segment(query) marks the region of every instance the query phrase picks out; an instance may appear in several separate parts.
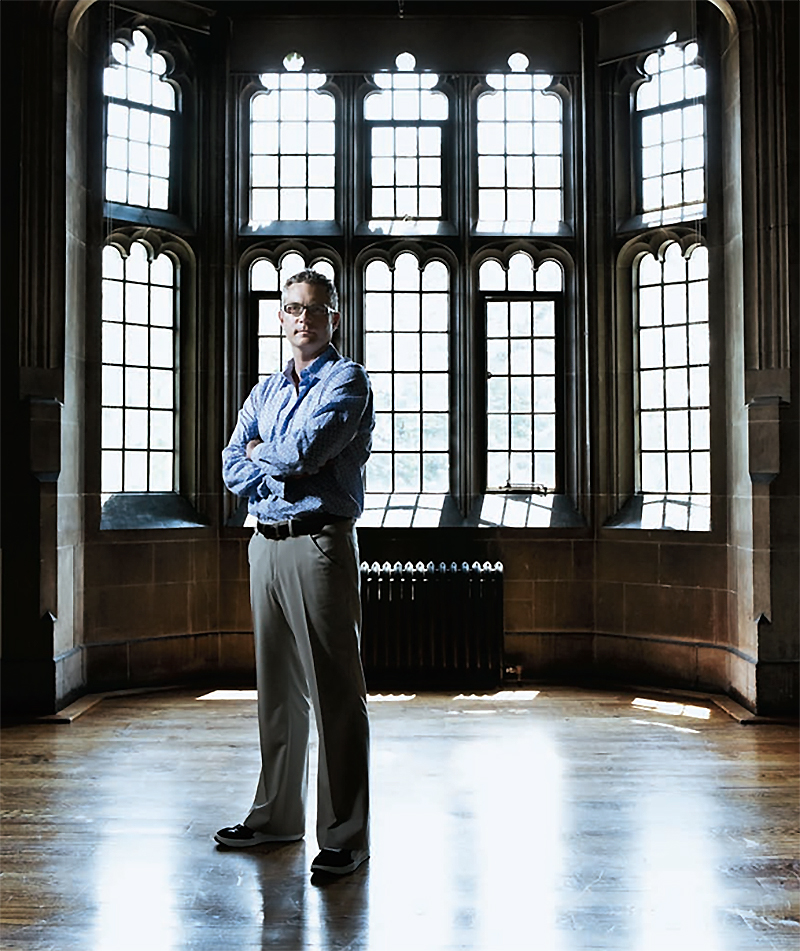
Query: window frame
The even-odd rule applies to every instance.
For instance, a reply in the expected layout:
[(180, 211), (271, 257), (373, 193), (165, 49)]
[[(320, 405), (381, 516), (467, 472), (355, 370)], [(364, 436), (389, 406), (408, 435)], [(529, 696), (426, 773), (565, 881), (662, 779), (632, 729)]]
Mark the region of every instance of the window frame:
[(103, 157), (101, 162), (102, 174), (101, 179), (103, 216), (107, 221), (135, 223), (187, 236), (193, 233), (196, 225), (196, 197), (190, 187), (193, 180), (191, 150), (188, 146), (195, 136), (196, 124), (192, 84), (182, 65), (191, 59), (185, 47), (164, 23), (153, 25), (137, 20), (133, 24), (117, 29), (111, 39), (107, 38), (108, 46), (103, 55), (100, 80), (102, 88), (102, 71), (112, 63), (111, 44), (121, 42), (130, 49), (134, 32), (143, 32), (148, 39), (149, 49), (166, 57), (169, 67), (162, 80), (174, 87), (176, 96), (176, 109), (172, 114), (170, 152), (169, 204), (167, 210), (105, 200), (105, 181), (106, 115), (109, 101), (129, 104), (131, 100), (111, 100), (101, 88)]
[[(475, 517), (476, 506), (486, 493), (486, 453), (476, 443), (476, 426), (485, 425), (485, 353), (477, 353), (474, 343), (485, 338), (483, 305), (476, 292), (478, 268), (487, 254), (506, 263), (515, 250), (526, 250), (537, 264), (554, 258), (562, 268), (564, 283), (556, 308), (557, 414), (556, 436), (557, 488), (549, 493), (560, 513), (553, 525), (585, 526), (585, 521), (575, 507), (585, 494), (576, 480), (585, 478), (585, 464), (570, 464), (566, 458), (567, 445), (584, 446), (576, 433), (585, 431), (588, 420), (570, 422), (565, 415), (569, 407), (582, 414), (582, 402), (567, 384), (567, 375), (583, 363), (580, 352), (571, 353), (582, 335), (567, 322), (582, 323), (574, 281), (572, 214), (579, 200), (574, 194), (572, 76), (554, 75), (547, 89), (561, 98), (563, 219), (547, 235), (475, 234), (478, 188), (476, 147), (477, 115), (475, 91), (486, 78), (481, 73), (439, 73), (434, 89), (448, 96), (448, 118), (431, 121), (442, 129), (442, 219), (406, 222), (388, 232), (374, 228), (368, 216), (371, 186), (368, 141), (374, 122), (364, 118), (365, 97), (379, 89), (368, 74), (328, 74), (325, 86), (337, 90), (337, 149), (338, 161), (337, 206), (341, 215), (335, 235), (317, 222), (302, 222), (295, 227), (254, 231), (248, 228), (250, 142), (238, 157), (240, 222), (238, 240), (243, 300), (241, 317), (248, 329), (248, 339), (254, 339), (257, 304), (249, 299), (248, 263), (258, 254), (275, 257), (291, 247), (303, 253), (324, 247), (324, 256), (337, 260), (342, 320), (343, 352), (363, 363), (365, 348), (364, 309), (364, 268), (375, 257), (393, 261), (403, 249), (412, 250), (423, 268), (429, 257), (444, 260), (450, 273), (449, 491), (442, 525), (486, 525)], [(261, 86), (242, 73), (237, 97), (244, 142), (249, 127), (250, 97)], [(242, 400), (257, 378), (253, 352), (243, 356)], [(540, 299), (554, 299), (558, 295), (544, 291)], [(422, 120), (408, 123), (418, 128)]]
[[(447, 299), (447, 384), (448, 404), (445, 412), (447, 416), (448, 442), (446, 453), (448, 458), (447, 475), (448, 488), (442, 493), (417, 490), (407, 493), (394, 489), (387, 493), (379, 492), (373, 493), (366, 489), (370, 495), (379, 494), (398, 495), (407, 494), (447, 496), (451, 494), (453, 465), (453, 419), (455, 396), (452, 373), (453, 305), (453, 263), (440, 252), (432, 250), (425, 254), (405, 241), (390, 256), (377, 252), (375, 248), (363, 256), (359, 265), (359, 282), (361, 289), (359, 298), (362, 329), (361, 337), (365, 352), (367, 348), (367, 320), (366, 295), (370, 292), (366, 285), (366, 271), (371, 264), (377, 262), (384, 263), (393, 274), (400, 256), (410, 254), (415, 258), (420, 278), (420, 299), (424, 293), (422, 286), (424, 270), (432, 263), (441, 263), (445, 268), (448, 280), (446, 289)], [(420, 485), (423, 478), (424, 451), (420, 435), (419, 449), (413, 452), (420, 457)], [(387, 451), (392, 459), (392, 482), (396, 477), (394, 458), (397, 451), (394, 447), (394, 436), (391, 437), (392, 448)], [(422, 392), (425, 386), (421, 386), (419, 415), (421, 423), (425, 412), (422, 406)], [(393, 419), (396, 411), (394, 396), (389, 413)], [(422, 320), (422, 298), (420, 304), (420, 335), (423, 331)], [(425, 373), (420, 362), (419, 376), (421, 384)], [(390, 332), (394, 344), (395, 329), (392, 321)], [(397, 292), (393, 286), (388, 293), (393, 295)], [(391, 310), (394, 317), (394, 302)], [(394, 369), (389, 371), (394, 378)]]
[(96, 393), (96, 449), (97, 495), (101, 498), (101, 451), (102, 385), (101, 381), (103, 320), (101, 296), (103, 249), (110, 244), (116, 247), (126, 256), (135, 242), (144, 245), (150, 261), (165, 253), (172, 259), (174, 268), (174, 382), (175, 422), (173, 455), (174, 478), (172, 491), (124, 491), (110, 493), (100, 508), (99, 529), (104, 530), (195, 528), (204, 526), (207, 519), (194, 508), (198, 477), (195, 465), (195, 448), (205, 436), (197, 411), (199, 396), (188, 368), (196, 366), (198, 361), (196, 336), (191, 331), (196, 311), (196, 259), (190, 244), (177, 235), (157, 229), (129, 225), (119, 227), (105, 237), (99, 246), (96, 266), (98, 310), (94, 333), (97, 358)]
[[(405, 236), (428, 238), (455, 236), (458, 232), (455, 189), (451, 185), (455, 171), (455, 149), (458, 136), (455, 127), (454, 105), (457, 99), (457, 91), (451, 77), (437, 72), (438, 81), (429, 91), (444, 94), (448, 104), (448, 118), (437, 120), (368, 120), (365, 116), (366, 98), (382, 89), (375, 83), (372, 74), (365, 74), (354, 95), (354, 115), (353, 140), (357, 145), (354, 174), (356, 184), (353, 232), (375, 240), (387, 237), (395, 241)], [(371, 131), (374, 126), (394, 127), (437, 127), (441, 129), (441, 215), (437, 218), (372, 218)], [(414, 70), (407, 75), (421, 75), (424, 70)]]
[[(530, 228), (523, 231), (503, 229), (498, 231), (479, 227), (479, 174), (478, 169), (480, 154), (478, 147), (478, 101), (482, 95), (494, 89), (487, 82), (487, 74), (475, 74), (470, 76), (469, 103), (469, 143), (470, 165), (469, 179), (470, 201), (470, 234), (476, 238), (489, 239), (506, 238), (510, 240), (522, 238), (547, 238), (570, 237), (575, 234), (574, 153), (573, 102), (575, 77), (567, 75), (546, 73), (551, 76), (551, 81), (543, 92), (558, 96), (561, 104), (562, 150), (560, 158), (562, 180), (561, 191), (562, 217), (555, 231), (537, 226), (534, 219)], [(503, 75), (521, 75), (534, 76), (543, 74), (531, 66), (526, 72), (517, 74), (504, 70)], [(535, 162), (536, 155), (535, 149), (530, 155)], [(535, 172), (532, 185), (535, 191)]]
[[(335, 161), (334, 204), (334, 218), (325, 220), (279, 220), (253, 228), (250, 218), (251, 164), (252, 155), (251, 130), (252, 99), (266, 90), (258, 74), (242, 74), (237, 77), (239, 85), (237, 100), (238, 112), (239, 153), (234, 164), (238, 173), (237, 204), (238, 234), (240, 238), (244, 236), (282, 236), (287, 239), (298, 238), (311, 240), (316, 237), (329, 236), (333, 238), (343, 234), (344, 209), (345, 205), (344, 186), (346, 179), (345, 162)], [(335, 158), (343, 155), (342, 133), (344, 96), (337, 77), (325, 73), (326, 78), (320, 89), (331, 95), (335, 106)], [(316, 73), (316, 70), (306, 70), (305, 73)]]
[[(632, 135), (633, 155), (633, 176), (635, 184), (635, 200), (634, 213), (646, 225), (662, 227), (707, 217), (709, 184), (708, 173), (708, 124), (707, 93), (692, 100), (684, 98), (668, 105), (659, 104), (642, 110), (637, 108), (636, 100), (641, 87), (654, 79), (656, 75), (645, 73), (644, 62), (655, 52), (662, 53), (669, 46), (674, 45), (683, 51), (693, 43), (700, 43), (695, 39), (671, 43), (640, 56), (637, 62), (638, 74), (644, 77), (631, 88), (631, 102), (632, 114), (638, 120), (633, 123)], [(663, 116), (667, 112), (686, 108), (686, 104), (694, 101), (700, 102), (703, 112), (703, 133), (704, 159), (702, 167), (703, 179), (703, 200), (689, 204), (683, 203), (649, 211), (644, 210), (643, 143), (642, 129), (644, 116), (659, 114)], [(698, 207), (698, 213), (690, 216), (670, 214), (690, 207)], [(704, 58), (699, 51), (693, 62), (706, 73)], [(661, 214), (660, 221), (647, 222), (647, 216)], [(685, 171), (681, 164), (681, 174)]]
[[(122, 360), (118, 363), (106, 362), (104, 348), (101, 342), (101, 369), (116, 366), (122, 371), (122, 390), (119, 404), (106, 404), (104, 387), (101, 382), (101, 411), (119, 409), (122, 415), (122, 439), (120, 447), (104, 446), (105, 426), (101, 424), (101, 496), (137, 493), (143, 494), (176, 493), (180, 478), (179, 465), (179, 450), (181, 406), (181, 396), (179, 382), (180, 352), (180, 261), (171, 249), (162, 248), (156, 253), (152, 245), (136, 237), (125, 247), (117, 241), (107, 241), (103, 248), (103, 256), (108, 248), (114, 249), (121, 259), (123, 275), (120, 281), (123, 296), (127, 297), (127, 288), (130, 282), (126, 273), (127, 262), (137, 245), (143, 249), (147, 261), (148, 275), (146, 285), (148, 297), (152, 298), (151, 268), (162, 254), (169, 259), (172, 269), (172, 284), (166, 286), (171, 293), (172, 326), (153, 324), (151, 308), (148, 303), (147, 323), (135, 323), (129, 320), (126, 301), (119, 321), (106, 320), (105, 312), (101, 311), (101, 336), (107, 324), (119, 324), (124, 339), (129, 326), (146, 328), (148, 339), (148, 359), (145, 365), (129, 362), (127, 354), (127, 340), (122, 341)], [(153, 329), (169, 330), (171, 335), (171, 365), (162, 369), (172, 374), (172, 406), (161, 408), (170, 412), (172, 448), (168, 450), (171, 457), (171, 484), (169, 488), (150, 488), (152, 477), (150, 462), (152, 453), (160, 451), (152, 447), (152, 421), (150, 415), (154, 410), (151, 387), (148, 382), (146, 403), (142, 407), (128, 402), (127, 370), (145, 369), (149, 375), (156, 367), (152, 364), (150, 349)], [(147, 458), (146, 488), (126, 489), (126, 454), (132, 451), (143, 451)], [(148, 418), (145, 446), (134, 449), (126, 445), (127, 412), (146, 411)], [(102, 483), (103, 459), (104, 452), (118, 451), (122, 454), (120, 473), (122, 488), (106, 492)], [(103, 284), (108, 279), (103, 272)]]
[[(478, 312), (483, 318), (484, 332), (484, 346), (481, 352), (480, 370), (484, 379), (478, 416), (481, 426), (479, 433), (480, 443), (483, 447), (482, 460), (482, 494), (511, 494), (528, 493), (546, 495), (565, 495), (566, 451), (566, 393), (564, 364), (565, 350), (564, 329), (565, 309), (565, 291), (478, 291), (478, 298), (480, 305)], [(555, 484), (551, 489), (533, 481), (529, 484), (513, 484), (506, 487), (489, 487), (488, 482), (488, 417), (488, 398), (486, 384), (489, 380), (487, 365), (486, 305), (493, 300), (508, 302), (523, 302), (550, 301), (554, 302), (555, 392)], [(536, 450), (532, 438), (532, 455), (535, 461)], [(530, 378), (532, 383), (535, 376), (532, 368)], [(510, 408), (507, 415), (511, 417)], [(531, 417), (535, 415), (532, 408)]]
[[(665, 504), (687, 504), (690, 513), (695, 496), (700, 508), (702, 499), (706, 499), (710, 514), (711, 488), (711, 444), (712, 438), (711, 415), (711, 331), (710, 306), (707, 307), (706, 320), (701, 322), (692, 321), (689, 296), (687, 292), (686, 322), (687, 335), (686, 348), (686, 364), (679, 367), (687, 372), (687, 396), (685, 410), (687, 414), (687, 448), (683, 451), (689, 458), (689, 472), (690, 486), (694, 479), (693, 453), (701, 450), (694, 450), (691, 417), (694, 409), (692, 397), (691, 368), (692, 347), (688, 332), (693, 325), (704, 324), (708, 335), (709, 351), (707, 364), (699, 364), (708, 370), (708, 405), (697, 408), (707, 415), (709, 432), (708, 461), (708, 492), (703, 492), (692, 489), (685, 491), (670, 489), (669, 454), (679, 451), (670, 448), (668, 442), (668, 423), (670, 412), (681, 408), (667, 405), (666, 379), (664, 383), (664, 406), (656, 411), (662, 414), (665, 429), (663, 455), (665, 463), (664, 479), (665, 485), (663, 493), (644, 489), (643, 454), (650, 451), (642, 449), (642, 415), (649, 409), (642, 407), (641, 382), (641, 336), (643, 328), (640, 318), (639, 295), (643, 286), (659, 288), (663, 299), (664, 289), (672, 284), (685, 284), (688, 291), (692, 283), (689, 266), (692, 255), (702, 248), (709, 254), (706, 244), (698, 239), (694, 242), (670, 240), (660, 245), (658, 253), (646, 252), (637, 254), (630, 270), (633, 300), (634, 366), (634, 419), (636, 452), (635, 467), (635, 485), (637, 494), (642, 497), (644, 506), (661, 501)], [(667, 254), (674, 247), (685, 261), (686, 279), (680, 282), (665, 282), (663, 272)], [(662, 270), (662, 279), (658, 284), (642, 285), (640, 278), (641, 265), (648, 254), (658, 262)], [(662, 331), (662, 346), (666, 347), (666, 330), (670, 327), (679, 327), (685, 324), (666, 324), (663, 320), (650, 328)], [(704, 281), (707, 301), (709, 284), (708, 268)], [(666, 374), (669, 368), (665, 358), (661, 370)], [(707, 527), (687, 530), (708, 531)]]
[[(613, 137), (616, 157), (611, 175), (617, 236), (686, 226), (703, 229), (708, 219), (710, 207), (716, 207), (719, 203), (714, 193), (712, 178), (708, 175), (711, 131), (714, 121), (712, 113), (713, 99), (706, 92), (701, 100), (704, 112), (704, 201), (687, 206), (670, 206), (675, 210), (685, 207), (698, 207), (698, 213), (687, 217), (678, 214), (670, 215), (670, 209), (647, 212), (643, 211), (642, 144), (642, 115), (665, 110), (663, 106), (641, 111), (637, 110), (636, 100), (639, 88), (652, 78), (644, 70), (644, 64), (649, 56), (664, 49), (669, 45), (677, 45), (684, 48), (695, 41), (699, 46), (696, 62), (706, 71), (707, 90), (710, 77), (710, 70), (703, 48), (705, 38), (699, 29), (695, 37), (683, 39), (672, 44), (665, 42), (627, 57), (614, 65), (610, 80), (616, 93), (613, 103)], [(683, 108), (687, 100), (681, 100), (665, 108)]]
[[(708, 286), (710, 465), (710, 527), (698, 530), (707, 538), (719, 538), (725, 521), (719, 486), (724, 483), (724, 385), (725, 319), (721, 303), (725, 297), (719, 246), (721, 240), (723, 199), (720, 178), (710, 174), (720, 144), (720, 99), (712, 93), (718, 78), (719, 52), (702, 19), (678, 41), (668, 39), (603, 66), (605, 88), (614, 93), (610, 104), (615, 161), (609, 174), (615, 218), (612, 347), (617, 373), (604, 392), (599, 410), (607, 415), (609, 459), (602, 527), (619, 530), (689, 533), (698, 529), (656, 526), (643, 517), (644, 497), (640, 490), (638, 458), (638, 375), (635, 261), (647, 252), (659, 257), (660, 249), (676, 241), (683, 252), (695, 245), (706, 245), (709, 255)], [(702, 99), (704, 110), (705, 199), (700, 216), (688, 218), (669, 217), (667, 221), (647, 220), (641, 211), (641, 113), (636, 106), (637, 89), (649, 79), (642, 67), (648, 56), (676, 42), (683, 49), (691, 43), (699, 44), (695, 60), (706, 72), (706, 92)], [(685, 100), (674, 105), (684, 108)]]

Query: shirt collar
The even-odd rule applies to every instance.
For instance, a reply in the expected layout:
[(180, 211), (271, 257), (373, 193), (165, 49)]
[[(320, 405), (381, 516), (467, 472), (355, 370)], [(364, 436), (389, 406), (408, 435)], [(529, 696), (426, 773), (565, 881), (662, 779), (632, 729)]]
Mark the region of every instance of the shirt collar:
[[(339, 359), (340, 355), (336, 348), (331, 343), (310, 365), (300, 372), (299, 376), (301, 380), (317, 375), (327, 363)], [(283, 373), (284, 377), (289, 381), (293, 383), (292, 373), (294, 369), (294, 360), (292, 357), (285, 366)]]

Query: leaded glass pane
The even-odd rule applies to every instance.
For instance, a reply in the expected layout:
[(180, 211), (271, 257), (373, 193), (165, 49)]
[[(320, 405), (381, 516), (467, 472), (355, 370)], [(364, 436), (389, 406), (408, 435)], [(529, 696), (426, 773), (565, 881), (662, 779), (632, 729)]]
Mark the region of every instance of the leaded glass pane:
[[(557, 434), (556, 297), (544, 300), (522, 295), (563, 289), (563, 273), (557, 261), (545, 261), (534, 271), (532, 259), (521, 251), (511, 256), (507, 272), (497, 262), (485, 261), (479, 272), (480, 289), (489, 291), (486, 307), (486, 335), (487, 489), (504, 490), (540, 485), (553, 492), (557, 487)], [(491, 298), (491, 291), (504, 291), (517, 299)]]
[(327, 77), (315, 73), (288, 72), (281, 74), (261, 74), (264, 91), (253, 95), (250, 108), (250, 225), (256, 227), (279, 221), (328, 221), (335, 219), (336, 171), (334, 157), (336, 146), (336, 104), (332, 94), (322, 89)]
[(120, 42), (113, 43), (111, 49), (113, 61), (104, 71), (104, 92), (106, 99), (105, 197), (107, 201), (161, 209), (168, 209), (170, 201), (171, 129), (172, 115), (177, 109), (175, 89), (164, 77), (169, 68), (162, 54), (148, 51), (148, 41), (143, 31), (135, 30), (130, 49)]
[(415, 61), (411, 54), (402, 54), (397, 58), (398, 72), (375, 73), (373, 80), (378, 89), (364, 99), (364, 117), (369, 127), (368, 138), (370, 153), (369, 214), (372, 219), (439, 220), (443, 214), (442, 181), (442, 127), (449, 115), (449, 103), (445, 93), (433, 89), (439, 80), (435, 74), (413, 72)]
[(551, 82), (550, 76), (514, 73), (507, 75), (489, 75), (485, 80), (491, 89), (478, 97), (477, 114), (478, 179), (478, 230), (507, 229), (509, 222), (514, 222), (518, 231), (528, 231), (536, 223), (547, 222), (558, 223), (563, 217), (562, 172), (563, 152), (562, 102), (559, 95), (543, 91)]
[(641, 185), (642, 209), (646, 222), (661, 223), (670, 220), (684, 220), (702, 215), (702, 204), (705, 200), (705, 104), (705, 69), (696, 63), (697, 43), (688, 44), (684, 49), (673, 43), (660, 52), (646, 57), (644, 68), (650, 79), (640, 85), (636, 94), (636, 109), (640, 116), (641, 142)]
[(101, 414), (101, 494), (106, 495), (116, 492), (174, 491), (177, 411), (176, 386), (176, 336), (174, 316), (176, 287), (174, 262), (163, 253), (150, 262), (143, 244), (136, 242), (125, 259), (113, 245), (104, 247), (102, 262), (103, 284)]
[(365, 269), (365, 363), (372, 382), (377, 414), (374, 439), (378, 454), (374, 452), (366, 466), (366, 492), (413, 492), (426, 494), (446, 492), (448, 487), (449, 396), (448, 271), (444, 262), (430, 261), (421, 270), (417, 258), (408, 251), (398, 256), (393, 268), (383, 261), (371, 261)]
[(639, 490), (644, 494), (648, 524), (655, 528), (658, 517), (669, 518), (662, 527), (678, 527), (674, 519), (679, 511), (683, 513), (681, 527), (688, 530), (690, 510), (693, 530), (709, 529), (710, 455), (710, 413), (708, 375), (709, 349), (707, 251), (699, 246), (686, 260), (677, 244), (672, 243), (661, 260), (646, 254), (639, 263), (637, 288), (638, 318), (637, 346), (638, 358)]

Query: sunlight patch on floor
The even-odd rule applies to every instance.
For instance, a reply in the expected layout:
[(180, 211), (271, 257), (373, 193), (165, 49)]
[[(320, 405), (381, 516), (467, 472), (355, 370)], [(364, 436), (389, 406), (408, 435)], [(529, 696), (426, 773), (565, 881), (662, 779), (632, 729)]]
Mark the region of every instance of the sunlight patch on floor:
[(641, 698), (635, 698), (632, 702), (632, 706), (640, 708), (675, 716), (684, 716), (702, 719), (710, 719), (710, 709), (703, 707), (675, 702), (666, 701)]
[[(196, 698), (198, 700), (240, 700), (253, 701), (257, 700), (257, 691), (253, 689), (217, 689)], [(417, 694), (370, 694), (367, 699), (370, 703), (377, 702), (407, 702), (415, 699)]]
[(217, 689), (195, 699), (200, 700), (257, 700), (257, 691), (254, 689)]
[(516, 702), (526, 701), (530, 701), (534, 699), (539, 695), (540, 691), (536, 690), (502, 690), (494, 693), (480, 694), (460, 694), (453, 698), (456, 701), (483, 701), (488, 702), (512, 700)]

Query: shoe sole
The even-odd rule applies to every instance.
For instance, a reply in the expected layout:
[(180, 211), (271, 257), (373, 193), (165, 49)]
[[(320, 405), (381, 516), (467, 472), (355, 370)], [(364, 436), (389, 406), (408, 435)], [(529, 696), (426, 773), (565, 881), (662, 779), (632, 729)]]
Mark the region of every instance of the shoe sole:
[(246, 840), (234, 839), (228, 839), (215, 833), (214, 838), (217, 843), (234, 848), (245, 848), (263, 844), (274, 844), (294, 842), (303, 839), (304, 835), (278, 836), (258, 833), (256, 832), (254, 836)]

